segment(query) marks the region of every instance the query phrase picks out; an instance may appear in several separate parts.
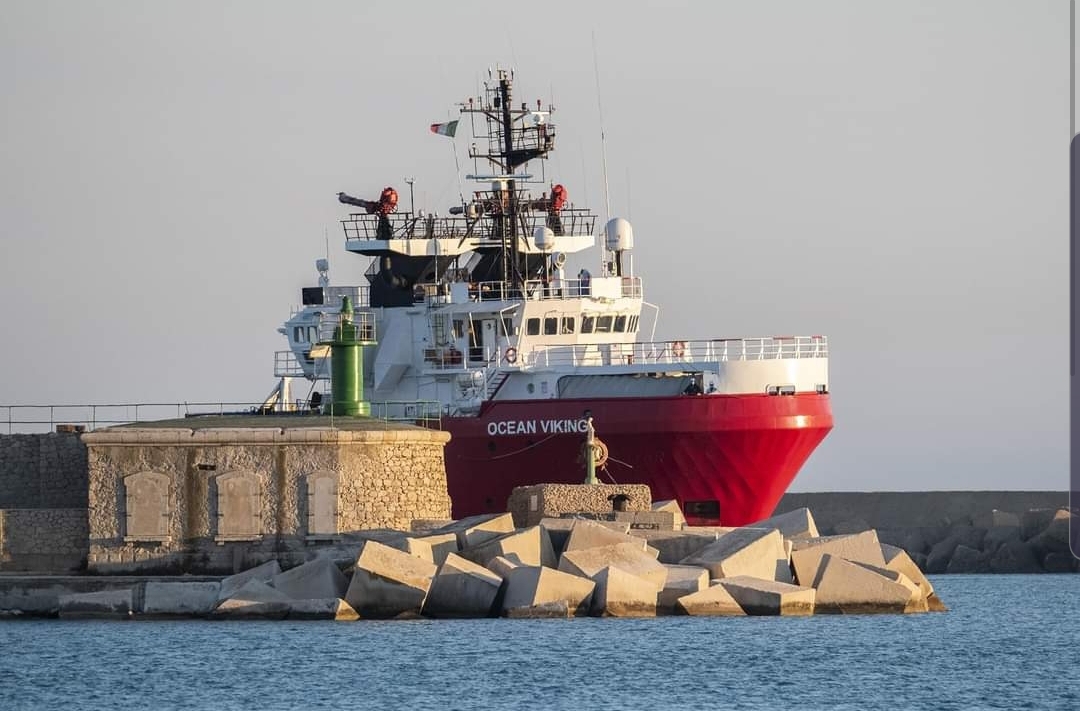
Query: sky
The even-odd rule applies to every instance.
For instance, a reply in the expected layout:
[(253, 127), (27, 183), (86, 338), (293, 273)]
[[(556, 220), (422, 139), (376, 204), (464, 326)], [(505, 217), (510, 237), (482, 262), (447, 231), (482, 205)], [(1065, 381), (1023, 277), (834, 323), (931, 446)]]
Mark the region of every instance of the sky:
[[(603, 156), (612, 212), (634, 223), (634, 270), (644, 281), (646, 300), (659, 306), (658, 340), (817, 333), (828, 336), (835, 428), (795, 479), (793, 491), (1068, 488), (1068, 284), (1069, 3), (1065, 0), (752, 0), (506, 3), (452, 2), (66, 2), (6, 0), (0, 6), (0, 296), (5, 316), (0, 339), (0, 403), (257, 402), (273, 388), (273, 352), (287, 347), (277, 330), (315, 277), (314, 260), (329, 252), (333, 284), (360, 284), (367, 259), (344, 252), (336, 192), (373, 197), (390, 184), (407, 200), (406, 176), (415, 178), (416, 206), (444, 213), (457, 201), (469, 138), (433, 136), (427, 125), (452, 118), (455, 104), (476, 92), (489, 68), (513, 68), (517, 98), (555, 103), (558, 140), (549, 168), (575, 202), (604, 212)], [(570, 273), (599, 259), (572, 258)]]

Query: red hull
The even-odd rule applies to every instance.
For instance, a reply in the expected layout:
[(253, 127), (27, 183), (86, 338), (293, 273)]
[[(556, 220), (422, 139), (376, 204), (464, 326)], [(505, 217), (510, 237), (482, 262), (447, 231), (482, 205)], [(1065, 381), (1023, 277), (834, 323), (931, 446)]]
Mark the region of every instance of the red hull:
[(443, 427), (453, 435), (445, 450), (449, 489), (455, 518), (504, 510), (513, 487), (542, 483), (581, 483), (585, 473), (577, 458), (585, 436), (573, 429), (586, 410), (591, 412), (598, 437), (609, 447), (608, 473), (597, 473), (602, 482), (649, 484), (654, 501), (676, 499), (687, 512), (690, 523), (740, 526), (769, 516), (809, 455), (833, 428), (829, 395), (800, 394), (792, 396), (743, 395), (680, 396), (676, 397), (491, 401), (477, 417), (443, 419)]

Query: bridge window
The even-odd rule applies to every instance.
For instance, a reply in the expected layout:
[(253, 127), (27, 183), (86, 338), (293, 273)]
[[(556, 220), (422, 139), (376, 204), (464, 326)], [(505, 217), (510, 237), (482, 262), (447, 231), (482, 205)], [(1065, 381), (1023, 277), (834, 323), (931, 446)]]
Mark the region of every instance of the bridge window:
[(299, 326), (295, 326), (293, 333), (293, 338), (294, 342), (305, 342), (305, 329)]
[(585, 334), (593, 333), (594, 329), (595, 321), (595, 317), (590, 315), (584, 315), (582, 321), (582, 333)]
[(529, 318), (526, 323), (526, 334), (532, 336), (539, 335), (540, 331), (540, 318)]
[(575, 317), (563, 317), (561, 324), (561, 334), (573, 334), (575, 331)]
[(614, 330), (617, 332), (625, 332), (627, 329), (627, 315), (616, 315), (614, 323)]
[(636, 315), (632, 315), (630, 318), (628, 330), (630, 332), (636, 333), (638, 330), (638, 325), (639, 317)]
[(603, 315), (598, 318), (596, 330), (597, 333), (608, 333), (612, 332), (613, 316), (609, 314), (607, 315)]
[(544, 320), (544, 335), (556, 335), (558, 332), (558, 317), (546, 317)]
[(516, 334), (515, 333), (513, 317), (508, 316), (504, 316), (502, 320), (503, 327), (503, 331), (504, 335), (508, 337)]

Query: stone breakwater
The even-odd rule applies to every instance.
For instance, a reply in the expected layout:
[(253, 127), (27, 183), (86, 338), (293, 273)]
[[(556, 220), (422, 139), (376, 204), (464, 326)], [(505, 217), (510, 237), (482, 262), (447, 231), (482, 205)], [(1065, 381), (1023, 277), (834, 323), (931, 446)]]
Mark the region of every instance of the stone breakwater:
[(822, 613), (909, 613), (944, 610), (931, 585), (909, 556), (897, 547), (881, 544), (874, 531), (831, 537), (820, 536), (811, 513), (804, 509), (735, 529), (630, 530), (627, 523), (566, 518), (542, 520), (538, 525), (516, 528), (511, 513), (459, 520), (428, 532), (367, 531), (350, 540), (314, 550), (308, 561), (284, 571), (276, 559), (222, 579), (159, 578), (139, 579), (96, 578), (100, 587), (75, 589), (36, 590), (24, 581), (18, 593), (10, 590), (16, 579), (0, 580), (0, 606), (8, 614), (56, 615), (62, 617), (186, 617), (236, 619), (380, 619), (488, 617), (569, 617), (579, 615), (634, 617), (681, 614), (714, 616), (803, 615)]
[(788, 493), (777, 507), (778, 513), (810, 506), (823, 534), (832, 535), (847, 534), (873, 529), (883, 543), (902, 548), (926, 573), (1062, 573), (1080, 571), (1080, 562), (1071, 554), (1069, 541), (1071, 516), (1068, 492), (879, 492)]

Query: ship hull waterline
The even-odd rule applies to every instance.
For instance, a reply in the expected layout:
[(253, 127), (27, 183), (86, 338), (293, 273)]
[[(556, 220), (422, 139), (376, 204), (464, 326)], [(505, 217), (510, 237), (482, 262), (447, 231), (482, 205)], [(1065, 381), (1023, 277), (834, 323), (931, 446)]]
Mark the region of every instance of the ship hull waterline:
[(600, 483), (647, 484), (655, 501), (675, 499), (686, 512), (690, 525), (743, 525), (769, 517), (804, 463), (834, 425), (828, 394), (807, 393), (787, 396), (749, 395), (711, 395), (667, 397), (488, 401), (477, 417), (447, 417), (441, 426), (452, 434), (444, 454), (454, 518), (505, 511), (508, 498), (514, 487), (546, 483), (582, 483), (585, 475), (581, 455), (585, 415), (591, 415), (597, 435), (608, 447), (609, 459), (605, 470), (598, 473)]

